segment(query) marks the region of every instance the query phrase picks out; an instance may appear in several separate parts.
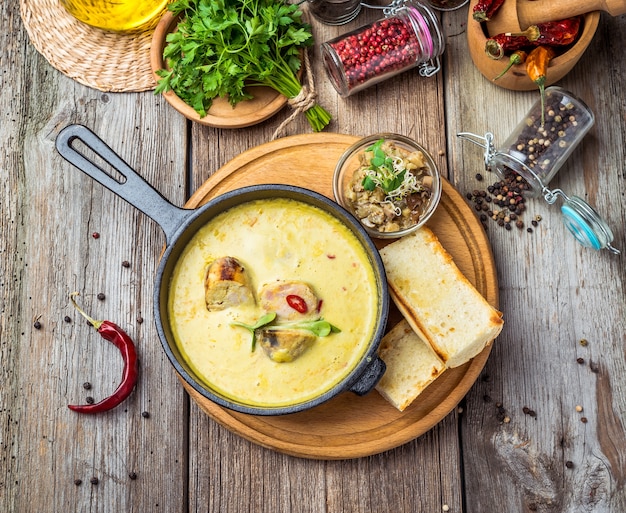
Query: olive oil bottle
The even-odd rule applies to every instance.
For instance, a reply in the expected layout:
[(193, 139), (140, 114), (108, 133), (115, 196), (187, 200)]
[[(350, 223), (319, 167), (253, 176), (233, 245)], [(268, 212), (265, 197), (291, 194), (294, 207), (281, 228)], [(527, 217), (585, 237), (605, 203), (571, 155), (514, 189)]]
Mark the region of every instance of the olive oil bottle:
[(65, 7), (67, 11), (77, 19), (92, 26), (105, 30), (119, 32), (129, 32), (145, 30), (151, 28), (156, 25), (161, 15), (166, 9), (169, 0), (60, 0), (61, 4)]

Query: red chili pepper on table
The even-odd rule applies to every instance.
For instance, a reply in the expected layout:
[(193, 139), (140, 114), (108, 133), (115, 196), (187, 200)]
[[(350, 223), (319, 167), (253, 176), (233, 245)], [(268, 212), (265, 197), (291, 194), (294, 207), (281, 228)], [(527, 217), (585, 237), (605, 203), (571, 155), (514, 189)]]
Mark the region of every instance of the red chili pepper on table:
[(473, 19), (479, 22), (484, 22), (490, 20), (495, 14), (505, 1), (503, 0), (479, 0), (477, 4), (473, 7)]
[(75, 308), (89, 321), (102, 337), (115, 345), (120, 351), (123, 357), (124, 365), (122, 381), (112, 395), (95, 404), (75, 405), (67, 405), (72, 410), (81, 413), (95, 413), (107, 411), (117, 406), (125, 400), (131, 393), (135, 387), (138, 380), (139, 366), (135, 346), (131, 338), (117, 325), (109, 321), (94, 320), (81, 309), (76, 303), (74, 297), (79, 294), (75, 292), (71, 294), (70, 298)]
[(527, 38), (529, 42), (539, 45), (564, 46), (571, 44), (575, 41), (579, 33), (581, 22), (580, 16), (562, 20), (547, 22), (529, 26), (526, 30), (516, 33), (507, 34), (514, 37), (522, 36)]
[(306, 301), (301, 297), (297, 295), (286, 295), (286, 300), (289, 306), (298, 312), (303, 314), (308, 311), (308, 307)]

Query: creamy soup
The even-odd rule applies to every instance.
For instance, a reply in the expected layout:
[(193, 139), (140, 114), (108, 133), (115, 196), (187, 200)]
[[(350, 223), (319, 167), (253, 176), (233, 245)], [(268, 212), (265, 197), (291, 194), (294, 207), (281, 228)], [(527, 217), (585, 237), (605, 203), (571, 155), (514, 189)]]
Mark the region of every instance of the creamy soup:
[[(189, 365), (209, 388), (237, 402), (254, 406), (277, 407), (304, 402), (322, 394), (346, 377), (363, 356), (374, 332), (378, 305), (376, 281), (371, 262), (359, 241), (345, 225), (323, 210), (300, 201), (279, 198), (253, 201), (234, 207), (211, 220), (194, 235), (183, 252), (174, 270), (170, 286), (168, 310), (172, 331), (181, 352)], [(250, 331), (230, 324), (237, 321), (252, 325), (265, 313), (256, 301), (218, 311), (208, 311), (205, 302), (204, 279), (207, 268), (213, 260), (225, 256), (237, 258), (248, 274), (255, 295), (263, 285), (278, 280), (300, 280), (309, 284), (321, 300), (320, 316), (342, 331), (318, 338), (309, 349), (292, 362), (276, 363), (257, 345), (252, 352)]]

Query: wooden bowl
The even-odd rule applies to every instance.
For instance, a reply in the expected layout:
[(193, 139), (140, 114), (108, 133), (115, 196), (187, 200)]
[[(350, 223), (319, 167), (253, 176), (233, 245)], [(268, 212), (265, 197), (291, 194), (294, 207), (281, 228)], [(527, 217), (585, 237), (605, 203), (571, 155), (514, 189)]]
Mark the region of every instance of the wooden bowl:
[[(257, 124), (269, 118), (281, 110), (287, 104), (287, 98), (270, 87), (255, 86), (248, 89), (253, 96), (251, 100), (245, 100), (232, 107), (226, 98), (215, 98), (205, 117), (200, 117), (198, 113), (171, 90), (163, 94), (166, 101), (186, 118), (204, 125), (221, 128), (242, 128)], [(156, 28), (152, 39), (150, 51), (150, 64), (156, 80), (161, 79), (155, 72), (166, 67), (162, 54), (166, 44), (166, 35), (176, 30), (179, 17), (168, 11), (162, 18)]]
[[(485, 32), (484, 24), (474, 20), (472, 16), (473, 7), (479, 0), (472, 0), (470, 4), (467, 26), (468, 41), (471, 58), (478, 69), (488, 80), (501, 87), (513, 90), (532, 90), (538, 87), (527, 76), (525, 65), (514, 65), (504, 76), (493, 82), (494, 77), (501, 73), (508, 64), (508, 56), (496, 61), (485, 54), (485, 44), (488, 36)], [(581, 34), (578, 40), (570, 49), (554, 58), (549, 65), (546, 85), (554, 84), (562, 78), (573, 68), (589, 45), (597, 30), (600, 18), (600, 11), (595, 11), (584, 15)], [(492, 36), (496, 34), (488, 34)]]

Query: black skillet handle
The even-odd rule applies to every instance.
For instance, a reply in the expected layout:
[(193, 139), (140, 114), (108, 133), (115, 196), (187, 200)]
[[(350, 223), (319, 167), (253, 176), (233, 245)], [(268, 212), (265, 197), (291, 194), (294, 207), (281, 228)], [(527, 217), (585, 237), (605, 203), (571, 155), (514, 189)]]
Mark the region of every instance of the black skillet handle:
[[(56, 148), (60, 155), (73, 165), (157, 222), (165, 233), (167, 244), (171, 242), (176, 231), (190, 215), (191, 211), (177, 207), (168, 201), (139, 175), (130, 166), (93, 132), (83, 125), (74, 124), (68, 126), (61, 130), (56, 139)], [(114, 178), (75, 146), (76, 141), (80, 141), (84, 146), (92, 151), (124, 178), (122, 182)]]

